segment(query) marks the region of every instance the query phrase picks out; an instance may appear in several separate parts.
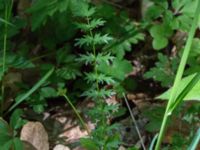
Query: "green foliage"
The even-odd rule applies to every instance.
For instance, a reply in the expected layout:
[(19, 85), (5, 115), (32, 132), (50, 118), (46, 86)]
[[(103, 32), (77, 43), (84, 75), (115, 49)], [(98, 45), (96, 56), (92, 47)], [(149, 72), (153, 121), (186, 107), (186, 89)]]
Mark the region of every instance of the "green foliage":
[(48, 17), (52, 17), (56, 12), (60, 12), (60, 13), (65, 11), (69, 8), (71, 4), (71, 0), (60, 0), (62, 1), (54, 0), (50, 0), (52, 1), (46, 0), (38, 0), (34, 2), (31, 8), (28, 9), (28, 13), (31, 13), (32, 15), (31, 19), (32, 23), (32, 28), (33, 32), (35, 30), (43, 24), (43, 26), (46, 22), (48, 18)]
[(158, 55), (158, 62), (155, 63), (155, 67), (151, 68), (149, 71), (144, 74), (144, 77), (148, 79), (151, 78), (152, 78), (156, 81), (161, 82), (161, 85), (164, 87), (168, 87), (172, 85), (175, 76), (175, 72), (177, 68), (178, 64), (178, 58), (169, 58), (166, 56), (160, 53)]
[(16, 109), (13, 113), (10, 118), (10, 125), (5, 121), (1, 118), (0, 119), (0, 139), (1, 149), (3, 150), (7, 150), (13, 148), (11, 149), (16, 150), (23, 149), (23, 145), (22, 141), (18, 138), (16, 137), (17, 135), (17, 130), (22, 127), (21, 126), (25, 124), (25, 119), (24, 121), (21, 117), (23, 113), (22, 110), (18, 109)]
[(66, 49), (60, 49), (62, 50), (58, 50), (56, 54), (56, 59), (58, 64), (58, 68), (56, 70), (56, 75), (61, 78), (66, 79), (64, 80), (76, 79), (77, 76), (81, 76), (80, 68), (80, 64), (79, 64), (75, 62), (74, 63), (74, 59), (76, 59), (76, 56), (72, 54)]
[(160, 147), (164, 133), (166, 127), (167, 121), (169, 117), (172, 113), (183, 100), (186, 94), (187, 95), (189, 93), (199, 80), (200, 79), (200, 75), (198, 72), (178, 96), (177, 93), (179, 89), (180, 84), (183, 74), (186, 64), (189, 54), (192, 45), (192, 41), (194, 37), (196, 29), (197, 29), (198, 25), (199, 18), (200, 14), (200, 1), (198, 1), (197, 4), (192, 23), (192, 26), (189, 33), (189, 37), (188, 38), (184, 49), (183, 52), (180, 63), (178, 67), (178, 68), (174, 82), (174, 84), (172, 88), (172, 93), (171, 91), (170, 96), (166, 109), (163, 119), (159, 135), (158, 134), (158, 138), (155, 149), (158, 150), (160, 149)]
[[(89, 114), (93, 122), (97, 124), (95, 130), (91, 134), (89, 138), (82, 139), (81, 142), (84, 147), (88, 149), (106, 149), (110, 150), (115, 149), (119, 146), (120, 140), (118, 133), (114, 132), (115, 125), (110, 125), (106, 123), (109, 116), (112, 116), (118, 109), (118, 105), (108, 105), (105, 101), (105, 99), (113, 95), (113, 91), (111, 88), (110, 90), (105, 88), (105, 85), (111, 85), (115, 83), (115, 77), (116, 72), (120, 74), (120, 78), (122, 81), (125, 77), (125, 74), (129, 73), (132, 69), (132, 66), (125, 66), (130, 64), (124, 60), (117, 59), (108, 52), (106, 53), (100, 50), (97, 51), (97, 46), (99, 50), (104, 45), (109, 43), (113, 38), (108, 35), (109, 34), (96, 33), (95, 29), (105, 24), (105, 21), (102, 19), (93, 19), (92, 15), (96, 12), (94, 8), (90, 8), (85, 6), (84, 11), (82, 15), (76, 15), (79, 16), (84, 17), (86, 23), (80, 22), (82, 23), (76, 23), (77, 27), (86, 33), (82, 37), (77, 39), (75, 46), (79, 46), (80, 48), (84, 48), (87, 54), (81, 54), (79, 59), (76, 61), (82, 62), (86, 65), (94, 68), (89, 72), (85, 72), (85, 79), (88, 84), (90, 84), (90, 88), (83, 92), (82, 96), (85, 96), (91, 99), (95, 102), (95, 107), (90, 110)], [(120, 69), (116, 67), (121, 67)]]
[(123, 81), (128, 73), (130, 73), (133, 69), (132, 65), (126, 60), (121, 60), (117, 58), (116, 59), (115, 58), (111, 64), (105, 63), (107, 62), (103, 62), (98, 66), (98, 70), (108, 75), (114, 77), (112, 78), (116, 79), (120, 81)]
[[(185, 100), (194, 100), (199, 101), (200, 99), (199, 91), (200, 89), (200, 81), (197, 81), (190, 91), (182, 98)], [(194, 74), (190, 75), (186, 77), (183, 78), (180, 83), (178, 91), (177, 90), (177, 95), (180, 95), (183, 90), (186, 89), (187, 85), (189, 85), (189, 84), (195, 76), (197, 74)], [(168, 100), (170, 95), (171, 89), (170, 89), (164, 93), (157, 98)]]
[(150, 29), (150, 33), (153, 38), (154, 38), (153, 41), (153, 48), (157, 50), (161, 49), (167, 46), (168, 44), (168, 39), (172, 34), (172, 30), (169, 26), (167, 22), (166, 24), (155, 25)]
[(164, 108), (162, 107), (151, 107), (153, 108), (146, 109), (142, 114), (149, 119), (149, 123), (145, 126), (146, 130), (150, 132), (155, 132), (159, 130), (162, 120), (162, 117), (164, 113)]
[[(32, 68), (34, 67), (34, 65), (30, 60), (26, 59), (23, 57), (16, 54), (10, 53), (8, 55), (7, 53), (6, 62), (6, 66), (4, 71), (5, 71), (3, 74), (2, 69), (3, 71), (2, 67), (3, 67), (1, 63), (0, 65), (0, 80), (2, 80), (2, 75), (6, 72), (7, 72), (9, 68), (23, 69)], [(1, 57), (0, 59), (0, 63), (1, 62), (3, 61)]]
[[(160, 83), (162, 87), (171, 87), (178, 67), (179, 57), (183, 52), (178, 46), (174, 45), (174, 33), (184, 32), (187, 34), (192, 25), (192, 20), (194, 15), (198, 0), (175, 0), (171, 1), (165, 0), (145, 0), (143, 4), (147, 4), (142, 12), (143, 17), (136, 21), (131, 16), (135, 14), (127, 11), (126, 7), (115, 5), (115, 2), (109, 2), (85, 0), (43, 0), (25, 1), (28, 5), (24, 5), (23, 1), (0, 0), (0, 47), (0, 79), (2, 86), (0, 98), (1, 102), (1, 107), (7, 104), (7, 99), (14, 99), (8, 107), (0, 110), (6, 112), (1, 112), (2, 117), (8, 113), (15, 112), (9, 117), (10, 123), (0, 120), (0, 144), (4, 145), (2, 149), (8, 149), (12, 146), (16, 149), (21, 149), (21, 143), (17, 136), (24, 121), (21, 117), (22, 111), (16, 108), (32, 109), (38, 113), (43, 113), (48, 105), (48, 101), (62, 95), (78, 116), (79, 114), (76, 108), (76, 101), (71, 102), (70, 98), (79, 99), (89, 99), (93, 101), (95, 106), (87, 110), (87, 117), (96, 125), (94, 130), (85, 138), (81, 139), (81, 143), (84, 148), (93, 150), (97, 149), (114, 150), (118, 149), (121, 142), (120, 135), (116, 132), (119, 125), (113, 124), (109, 124), (108, 120), (122, 114), (123, 110), (119, 105), (108, 105), (105, 100), (114, 95), (119, 96), (127, 90), (133, 92), (144, 85), (139, 85), (136, 80), (146, 67), (152, 67), (150, 70), (144, 73), (144, 78), (153, 80)], [(182, 99), (188, 100), (192, 99), (199, 100), (199, 81), (195, 82), (200, 78), (194, 74), (200, 70), (199, 64), (200, 42), (199, 38), (193, 38), (191, 50), (184, 75), (187, 76), (180, 83), (180, 87), (177, 92), (176, 102), (170, 107), (170, 111), (175, 109)], [(163, 108), (157, 108), (142, 112), (150, 121), (146, 127), (148, 131), (157, 131), (160, 125)], [(17, 72), (22, 77), (20, 83), (13, 83), (17, 90), (4, 91), (5, 75), (13, 72)], [(178, 140), (185, 142), (180, 136), (173, 137), (173, 146), (167, 149), (174, 149), (181, 145)], [(189, 122), (194, 121), (194, 115), (189, 114), (183, 118)], [(138, 72), (139, 67), (133, 68), (137, 60), (141, 65), (143, 69)], [(168, 99), (171, 89), (159, 98)], [(126, 148), (130, 150), (135, 150), (135, 148)], [(14, 93), (10, 96), (7, 92)], [(193, 110), (198, 113), (198, 108)], [(143, 58), (143, 54), (149, 56)], [(158, 56), (157, 60), (153, 59)], [(26, 105), (19, 105), (22, 103)], [(155, 62), (154, 66), (151, 65)]]
[[(153, 44), (152, 42), (153, 47), (155, 50), (159, 50), (164, 48), (168, 45), (168, 41), (169, 39), (172, 35), (173, 31), (178, 29), (184, 31), (189, 31), (190, 27), (191, 27), (192, 17), (194, 15), (194, 11), (197, 3), (197, 0), (188, 1), (186, 0), (174, 0), (172, 3), (172, 8), (170, 11), (169, 6), (167, 0), (165, 0), (161, 2), (152, 0), (153, 4), (148, 8), (145, 14), (145, 19), (146, 21), (150, 21), (155, 20), (152, 27), (150, 29), (150, 33), (153, 38)], [(160, 18), (161, 16), (161, 21), (156, 21), (156, 19)]]

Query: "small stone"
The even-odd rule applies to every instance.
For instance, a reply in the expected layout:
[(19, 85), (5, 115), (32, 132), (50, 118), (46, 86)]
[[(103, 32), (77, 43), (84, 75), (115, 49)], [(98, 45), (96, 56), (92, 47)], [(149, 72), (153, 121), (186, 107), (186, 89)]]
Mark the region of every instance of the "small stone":
[(47, 133), (45, 129), (41, 123), (39, 122), (29, 122), (27, 123), (23, 126), (23, 127), (21, 131), (20, 139), (29, 143), (38, 150), (49, 150), (48, 134)]
[(120, 146), (118, 150), (126, 150), (126, 148), (122, 146)]
[(70, 148), (66, 146), (59, 144), (60, 145), (56, 145), (53, 149), (54, 150), (70, 150)]

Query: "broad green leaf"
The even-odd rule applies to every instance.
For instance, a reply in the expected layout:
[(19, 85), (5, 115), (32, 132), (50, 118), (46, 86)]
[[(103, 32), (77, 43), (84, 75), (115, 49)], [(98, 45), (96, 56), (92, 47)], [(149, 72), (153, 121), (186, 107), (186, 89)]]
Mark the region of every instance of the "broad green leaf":
[(10, 140), (6, 141), (6, 143), (1, 146), (1, 150), (12, 150), (10, 149), (15, 150), (23, 150), (24, 148), (23, 149), (23, 144), (21, 140), (18, 138), (14, 138), (12, 139), (8, 139)]
[(14, 150), (23, 150), (23, 146), (24, 148), (22, 141), (18, 138), (14, 138), (13, 140)]
[[(191, 90), (184, 98), (184, 100), (193, 100), (200, 101), (200, 82), (199, 80), (196, 84)], [(191, 75), (190, 75), (182, 79), (179, 86), (178, 90), (176, 94), (178, 96), (186, 87), (192, 80), (195, 76), (197, 74), (193, 74)], [(168, 100), (170, 96), (171, 89), (168, 90), (156, 98), (161, 99)]]
[(8, 123), (1, 118), (0, 119), (0, 145), (3, 145), (7, 143), (5, 142), (8, 142), (12, 137), (12, 131), (9, 126)]
[(164, 11), (164, 10), (161, 6), (153, 5), (149, 7), (145, 13), (145, 18), (148, 20), (155, 19), (159, 17)]
[[(7, 140), (5, 144), (1, 145), (1, 150), (10, 150), (11, 148), (12, 145), (13, 147), (13, 140), (11, 138)], [(14, 148), (14, 150), (15, 150), (15, 149)]]
[(172, 32), (172, 28), (166, 23), (165, 24), (163, 23), (164, 24), (159, 24), (155, 25), (150, 29), (150, 33), (153, 38), (154, 38), (153, 41), (153, 48), (157, 50), (159, 50), (167, 46), (168, 42), (168, 38), (171, 36)]
[(159, 37), (161, 38), (154, 38), (153, 41), (153, 47), (155, 50), (159, 50), (166, 47), (168, 43), (168, 39), (164, 37)]
[(43, 87), (42, 89), (41, 87), (40, 94), (41, 96), (45, 98), (57, 97), (55, 96), (57, 96), (57, 92), (54, 88), (50, 87)]
[(21, 116), (23, 113), (24, 112), (20, 109), (16, 109), (13, 113), (10, 118), (10, 125), (13, 129), (17, 129), (21, 127), (24, 123), (23, 118), (22, 120)]
[(99, 149), (93, 140), (88, 138), (82, 138), (80, 141), (82, 146), (86, 148), (88, 150), (99, 150)]

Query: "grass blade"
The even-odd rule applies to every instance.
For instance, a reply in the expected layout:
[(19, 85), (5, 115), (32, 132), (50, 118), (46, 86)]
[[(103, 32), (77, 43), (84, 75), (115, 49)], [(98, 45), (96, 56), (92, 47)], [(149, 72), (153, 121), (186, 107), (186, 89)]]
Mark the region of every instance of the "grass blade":
[(149, 150), (154, 150), (154, 148), (156, 141), (158, 137), (158, 134), (156, 134), (151, 142)]
[(1, 22), (8, 25), (12, 26), (16, 26), (15, 25), (11, 23), (4, 19), (0, 18), (0, 22)]
[(31, 89), (18, 100), (12, 105), (8, 111), (9, 112), (12, 110), (21, 103), (33, 93), (43, 84), (46, 82), (46, 81), (51, 75), (54, 71), (54, 68), (50, 69), (43, 77), (43, 78), (40, 79)]
[(159, 150), (161, 145), (162, 140), (164, 136), (164, 134), (166, 127), (168, 119), (172, 112), (169, 109), (175, 101), (177, 96), (177, 93), (182, 76), (184, 71), (189, 54), (192, 44), (192, 43), (195, 33), (198, 23), (200, 12), (200, 1), (198, 1), (194, 16), (194, 17), (187, 41), (184, 49), (183, 54), (181, 58), (180, 64), (179, 64), (175, 79), (170, 96), (165, 112), (162, 123), (161, 128), (159, 133), (158, 138), (156, 145), (155, 150)]
[(196, 146), (197, 147), (200, 140), (200, 127), (197, 131), (197, 133), (196, 133), (194, 138), (191, 144), (188, 148), (187, 150), (196, 150)]

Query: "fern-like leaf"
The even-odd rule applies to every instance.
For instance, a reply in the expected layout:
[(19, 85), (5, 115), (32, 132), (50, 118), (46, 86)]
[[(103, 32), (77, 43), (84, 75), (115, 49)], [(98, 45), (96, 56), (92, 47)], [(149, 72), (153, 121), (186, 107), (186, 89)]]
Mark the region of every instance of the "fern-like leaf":
[(81, 38), (75, 40), (77, 41), (75, 45), (81, 47), (84, 45), (87, 46), (92, 46), (93, 44), (96, 45), (106, 44), (113, 39), (111, 38), (113, 37), (108, 36), (108, 34), (100, 35), (102, 34), (98, 33), (93, 36), (89, 35), (85, 35)]
[(76, 26), (80, 29), (84, 31), (89, 31), (95, 29), (93, 28), (97, 28), (104, 25), (105, 23), (105, 21), (101, 19), (92, 19), (90, 23), (91, 24), (85, 23), (76, 23)]
[(86, 74), (86, 78), (84, 79), (86, 79), (88, 83), (92, 83), (97, 82), (99, 84), (107, 83), (108, 84), (112, 84), (116, 82), (112, 79), (113, 78), (105, 75), (106, 74), (98, 73), (100, 74), (92, 73), (84, 73)]

